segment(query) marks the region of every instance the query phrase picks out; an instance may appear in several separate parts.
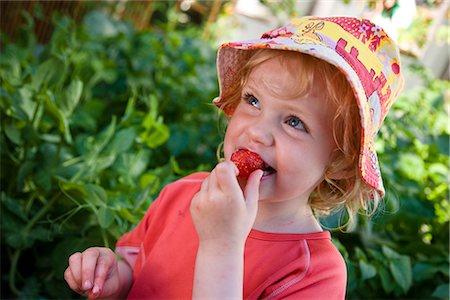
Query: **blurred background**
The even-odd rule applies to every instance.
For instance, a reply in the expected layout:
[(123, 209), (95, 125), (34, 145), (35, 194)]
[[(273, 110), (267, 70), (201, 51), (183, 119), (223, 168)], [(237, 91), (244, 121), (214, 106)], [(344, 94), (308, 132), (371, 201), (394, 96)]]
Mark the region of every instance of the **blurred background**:
[(358, 214), (356, 225), (344, 232), (334, 229), (348, 218), (344, 213), (337, 213), (322, 220), (324, 227), (332, 231), (334, 242), (346, 260), (348, 269), (347, 299), (449, 299), (449, 114), (450, 110), (449, 79), (449, 0), (285, 0), (75, 1), (1, 1), (0, 6), (0, 105), (1, 299), (78, 299), (64, 283), (63, 274), (70, 254), (94, 245), (113, 247), (118, 237), (135, 226), (164, 184), (196, 171), (210, 171), (216, 163), (216, 150), (223, 137), (226, 121), (210, 102), (218, 93), (215, 57), (220, 42), (257, 37), (267, 30), (283, 25), (294, 16), (316, 15), (321, 16), (342, 15), (368, 18), (385, 29), (399, 43), (406, 80), (405, 91), (394, 105), (379, 134), (377, 147), (387, 194), (379, 213), (370, 218)]

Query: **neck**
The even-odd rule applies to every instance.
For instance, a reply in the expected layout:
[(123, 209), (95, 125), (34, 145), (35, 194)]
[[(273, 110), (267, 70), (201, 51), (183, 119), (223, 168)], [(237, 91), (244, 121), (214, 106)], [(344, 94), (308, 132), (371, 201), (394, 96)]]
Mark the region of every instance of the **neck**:
[[(297, 205), (297, 209), (293, 209), (292, 203), (286, 203), (290, 201), (284, 201), (282, 202), (259, 202), (258, 213), (253, 228), (254, 229), (267, 232), (280, 233), (309, 233), (322, 231), (320, 224), (314, 216), (311, 207), (306, 203), (302, 203), (301, 205)], [(297, 199), (291, 201), (299, 201)]]

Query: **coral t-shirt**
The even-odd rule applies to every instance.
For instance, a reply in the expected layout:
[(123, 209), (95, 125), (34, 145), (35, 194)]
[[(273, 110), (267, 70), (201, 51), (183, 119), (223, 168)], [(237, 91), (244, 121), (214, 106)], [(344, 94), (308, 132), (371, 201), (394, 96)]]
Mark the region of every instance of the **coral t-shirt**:
[[(128, 296), (129, 299), (191, 299), (192, 293), (195, 261), (198, 248), (198, 238), (190, 214), (190, 204), (193, 197), (200, 189), (201, 183), (209, 173), (196, 173), (168, 185), (163, 189), (158, 198), (150, 207), (143, 219), (132, 231), (122, 236), (117, 243), (116, 252), (127, 260), (133, 268), (133, 276), (134, 282)], [(244, 262), (244, 299), (344, 299), (346, 287), (346, 268), (343, 258), (331, 242), (330, 233), (326, 231), (307, 234), (288, 234), (270, 233), (252, 230), (245, 245)]]

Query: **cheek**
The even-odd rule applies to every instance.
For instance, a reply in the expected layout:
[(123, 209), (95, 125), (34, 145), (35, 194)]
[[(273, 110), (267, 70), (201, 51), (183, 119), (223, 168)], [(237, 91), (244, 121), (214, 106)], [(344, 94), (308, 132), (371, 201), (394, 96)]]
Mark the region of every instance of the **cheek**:
[(239, 122), (233, 117), (234, 118), (230, 119), (225, 133), (223, 149), (224, 151), (225, 158), (228, 159), (232, 156), (231, 155), (235, 149), (235, 144), (236, 146), (238, 136), (241, 135), (242, 131), (243, 130), (238, 127)]
[(294, 178), (301, 189), (308, 189), (312, 186), (317, 184), (323, 177), (325, 169), (328, 163), (328, 151), (324, 151), (323, 149), (309, 149), (305, 152), (306, 148), (301, 151), (280, 154), (282, 167), (286, 172), (291, 180)]

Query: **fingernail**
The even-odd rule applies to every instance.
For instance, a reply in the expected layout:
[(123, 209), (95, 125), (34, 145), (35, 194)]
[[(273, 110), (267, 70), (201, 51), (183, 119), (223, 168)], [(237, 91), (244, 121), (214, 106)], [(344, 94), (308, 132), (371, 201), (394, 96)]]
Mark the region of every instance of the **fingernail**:
[(100, 292), (100, 289), (98, 285), (94, 285), (92, 292), (95, 296), (96, 295)]
[(234, 171), (237, 177), (238, 173), (239, 175), (239, 170), (237, 166), (233, 163), (232, 164), (234, 168)]
[(258, 173), (259, 175), (258, 176), (258, 180), (261, 180), (264, 174), (264, 171), (260, 169), (256, 171), (260, 173)]
[(88, 280), (87, 279), (84, 283), (83, 288), (86, 290), (88, 290), (92, 288), (92, 283)]

